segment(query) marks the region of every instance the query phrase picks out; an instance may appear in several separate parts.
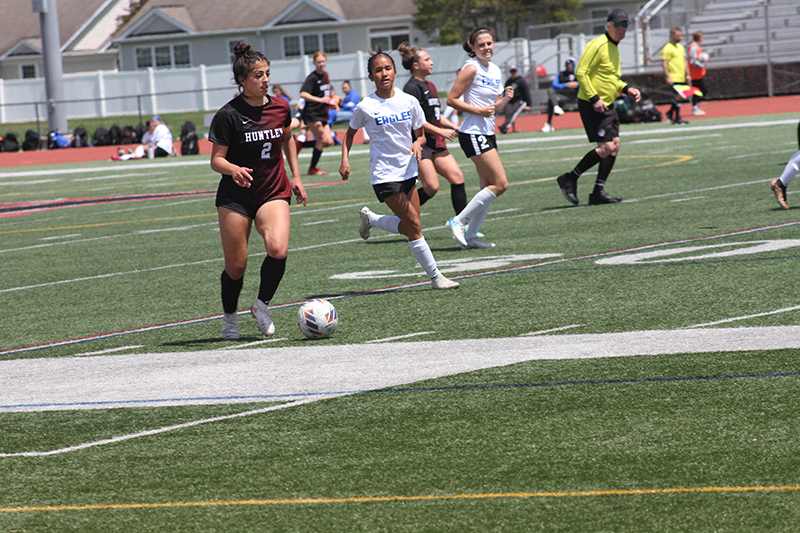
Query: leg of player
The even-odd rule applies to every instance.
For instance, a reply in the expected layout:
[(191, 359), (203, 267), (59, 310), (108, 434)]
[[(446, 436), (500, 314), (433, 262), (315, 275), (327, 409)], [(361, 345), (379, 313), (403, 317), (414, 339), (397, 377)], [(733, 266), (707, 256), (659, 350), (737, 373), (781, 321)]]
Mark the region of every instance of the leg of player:
[(424, 205), (429, 199), (435, 196), (439, 189), (439, 182), (434, 162), (430, 159), (423, 159), (418, 162), (419, 173), (418, 178), (421, 183), (421, 187), (418, 188), (419, 205)]
[(261, 276), (258, 297), (251, 308), (251, 313), (258, 321), (259, 330), (266, 336), (274, 336), (275, 328), (268, 306), (276, 291), (284, 274), (288, 249), (290, 224), (289, 203), (283, 199), (270, 201), (261, 206), (256, 214), (255, 223), (256, 231), (263, 237), (267, 256), (261, 266)]
[[(486, 243), (480, 240), (477, 235), (483, 222), (494, 199), (504, 193), (508, 187), (507, 179), (502, 162), (496, 149), (492, 149), (484, 153), (471, 157), (476, 167), (481, 181), (481, 185), (485, 185), (470, 201), (460, 213), (448, 221), (448, 225), (456, 238), (463, 248), (489, 248), (494, 247), (495, 243)], [(464, 228), (468, 222), (469, 226), (464, 230), (463, 243), (459, 238), (461, 231), (454, 231), (454, 228)]]
[(327, 124), (320, 121), (317, 121), (312, 123), (309, 127), (313, 134), (316, 140), (315, 148), (313, 152), (309, 169), (309, 175), (326, 174), (328, 172), (320, 170), (317, 166), (322, 153), (323, 149), (334, 144), (330, 128)]
[(774, 194), (779, 205), (784, 209), (789, 209), (788, 203), (786, 199), (788, 186), (795, 177), (800, 171), (800, 151), (797, 151), (790, 159), (786, 165), (780, 177), (770, 183), (770, 187)]
[(218, 210), (218, 217), (225, 263), (225, 267), (221, 276), (221, 293), (223, 308), (223, 323), (222, 338), (226, 340), (234, 340), (239, 338), (238, 321), (238, 299), (243, 283), (243, 278), (247, 264), (247, 245), (251, 224), (251, 219), (239, 213), (221, 206)]
[(451, 289), (458, 288), (460, 284), (450, 280), (440, 273), (430, 248), (422, 234), (419, 210), (419, 201), (416, 188), (412, 188), (408, 196), (402, 193), (398, 193), (386, 198), (385, 202), (401, 221), (398, 227), (398, 232), (408, 237), (411, 250), (415, 258), (431, 280), (432, 289)]
[(456, 215), (459, 214), (467, 206), (467, 199), (463, 173), (453, 155), (448, 152), (443, 155), (439, 154), (434, 155), (433, 163), (437, 173), (445, 178), (451, 185), (451, 201)]

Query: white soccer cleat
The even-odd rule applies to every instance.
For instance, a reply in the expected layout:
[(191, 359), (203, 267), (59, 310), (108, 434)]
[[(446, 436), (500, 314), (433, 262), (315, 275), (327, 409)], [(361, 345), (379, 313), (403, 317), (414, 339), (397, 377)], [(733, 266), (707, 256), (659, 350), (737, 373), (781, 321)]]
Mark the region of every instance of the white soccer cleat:
[(457, 222), (454, 217), (447, 221), (446, 225), (450, 230), (454, 239), (463, 246), (467, 246), (465, 235), (466, 228), (464, 224)]
[(253, 317), (257, 319), (258, 323), (258, 327), (262, 334), (266, 336), (273, 336), (275, 332), (275, 327), (271, 317), (271, 313), (265, 303), (259, 299), (256, 299), (250, 310)]
[(693, 110), (692, 112), (693, 116), (702, 116), (706, 114), (707, 113), (698, 106), (693, 106)]
[(563, 109), (559, 105), (555, 105), (553, 109), (554, 114), (558, 116), (560, 116), (564, 114), (565, 113)]
[(234, 313), (223, 313), (222, 338), (224, 340), (236, 340), (240, 338), (238, 327), (238, 315), (235, 311)]
[(460, 287), (460, 284), (447, 278), (440, 273), (436, 277), (431, 280), (431, 285), (432, 289), (437, 290), (442, 290), (455, 289)]
[(496, 246), (495, 243), (487, 243), (483, 241), (476, 237), (469, 240), (467, 246), (462, 246), (463, 249), (478, 249), (493, 248)]
[(542, 127), (541, 131), (545, 133), (547, 133), (555, 131), (555, 129), (551, 124), (547, 123)]
[(359, 230), (359, 234), (363, 240), (367, 240), (369, 237), (371, 232), (370, 217), (373, 213), (371, 211), (368, 207), (364, 206), (359, 212), (361, 219)]

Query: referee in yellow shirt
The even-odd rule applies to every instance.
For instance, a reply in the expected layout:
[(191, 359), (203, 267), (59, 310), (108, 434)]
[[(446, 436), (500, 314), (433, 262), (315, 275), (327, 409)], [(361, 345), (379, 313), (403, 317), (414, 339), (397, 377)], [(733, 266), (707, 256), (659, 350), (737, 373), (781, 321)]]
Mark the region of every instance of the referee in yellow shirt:
[(557, 182), (567, 200), (576, 206), (579, 202), (577, 195), (577, 180), (585, 172), (599, 163), (599, 168), (593, 192), (589, 197), (589, 205), (620, 203), (623, 197), (610, 196), (604, 189), (605, 183), (613, 167), (620, 147), (619, 130), (620, 121), (613, 104), (619, 93), (626, 94), (637, 102), (641, 99), (640, 91), (625, 84), (621, 79), (621, 71), (618, 44), (625, 36), (629, 23), (627, 12), (621, 9), (614, 9), (608, 15), (605, 33), (589, 42), (582, 54), (575, 73), (579, 83), (578, 108), (589, 142), (597, 142), (597, 148), (589, 151), (571, 171), (558, 177)]
[[(688, 61), (684, 47), (680, 42), (682, 39), (682, 31), (678, 28), (672, 28), (670, 32), (670, 42), (665, 45), (662, 50), (662, 66), (667, 82), (673, 90), (675, 85), (691, 85), (691, 80), (688, 68)], [(672, 91), (672, 98), (671, 107), (666, 115), (668, 120), (673, 124), (685, 124), (688, 122), (680, 118), (680, 104), (676, 97), (679, 93)]]

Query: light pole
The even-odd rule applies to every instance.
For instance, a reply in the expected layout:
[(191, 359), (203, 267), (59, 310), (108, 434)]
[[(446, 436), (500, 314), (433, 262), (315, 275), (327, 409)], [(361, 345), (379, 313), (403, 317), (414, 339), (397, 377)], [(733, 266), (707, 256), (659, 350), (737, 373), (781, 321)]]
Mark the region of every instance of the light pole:
[(46, 92), (49, 131), (67, 132), (68, 128), (64, 104), (63, 68), (60, 47), (60, 38), (56, 0), (32, 0), (32, 8), (34, 13), (39, 13)]

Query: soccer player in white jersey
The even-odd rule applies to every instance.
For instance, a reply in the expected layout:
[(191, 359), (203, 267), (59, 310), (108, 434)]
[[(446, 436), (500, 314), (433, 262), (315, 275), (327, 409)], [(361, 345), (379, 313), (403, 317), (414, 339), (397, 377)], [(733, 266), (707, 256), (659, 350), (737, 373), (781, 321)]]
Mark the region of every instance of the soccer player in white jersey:
[(432, 289), (453, 289), (459, 287), (459, 283), (450, 280), (440, 273), (430, 248), (422, 234), (420, 216), (420, 205), (416, 186), (419, 162), (426, 139), (424, 132), (425, 116), (417, 99), (394, 87), (396, 70), (393, 58), (379, 49), (369, 59), (367, 64), (369, 77), (375, 84), (376, 90), (357, 105), (353, 112), (343, 144), (341, 165), (339, 171), (343, 180), (348, 180), (350, 172), (349, 154), (356, 131), (363, 127), (371, 139), (370, 150), (370, 181), (379, 200), (389, 206), (395, 216), (377, 215), (365, 206), (360, 211), (361, 221), (359, 232), (363, 239), (368, 239), (372, 227), (407, 236), (412, 253), (430, 278)]
[(771, 181), (770, 187), (774, 194), (779, 205), (784, 209), (790, 209), (786, 199), (788, 186), (800, 171), (800, 151), (797, 151), (790, 159), (786, 165), (781, 175), (778, 179)]
[(465, 154), (475, 165), (479, 176), (481, 189), (460, 213), (446, 222), (454, 237), (465, 248), (493, 248), (495, 244), (482, 242), (478, 237), (478, 233), (491, 205), (495, 198), (504, 193), (508, 186), (506, 174), (498, 153), (495, 134), (495, 115), (501, 113), (514, 94), (513, 86), (503, 87), (502, 74), (498, 66), (491, 62), (495, 40), (490, 30), (483, 26), (473, 30), (463, 46), (470, 58), (461, 70), (447, 97), (447, 104), (462, 113), (463, 118), (459, 130), (459, 142)]

